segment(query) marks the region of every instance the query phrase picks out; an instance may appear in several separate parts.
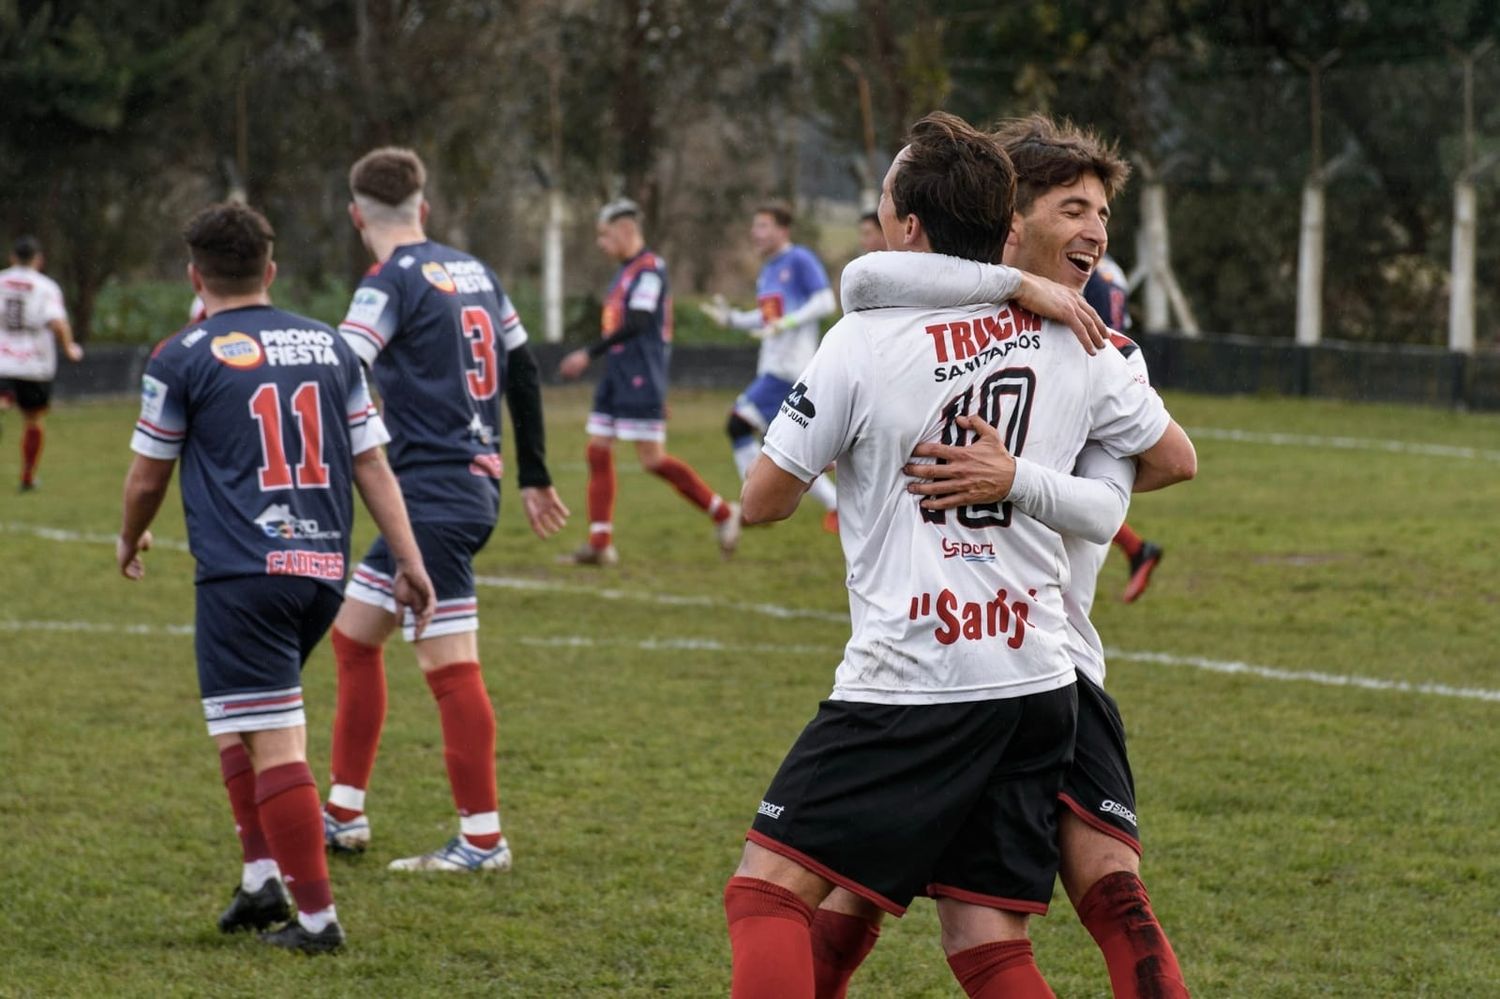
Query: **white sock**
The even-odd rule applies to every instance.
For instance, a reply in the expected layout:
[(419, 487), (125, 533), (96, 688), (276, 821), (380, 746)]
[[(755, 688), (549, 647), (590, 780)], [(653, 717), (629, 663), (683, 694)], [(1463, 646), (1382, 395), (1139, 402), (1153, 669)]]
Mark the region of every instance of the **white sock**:
[(467, 839), (472, 836), (494, 835), (501, 832), (501, 824), (498, 812), (491, 812), (472, 815), (460, 816), (460, 832)]
[(363, 813), (364, 809), (366, 790), (340, 784), (333, 784), (330, 789), (327, 804), (351, 811)]
[(837, 509), (835, 484), (824, 474), (817, 477), (809, 486), (808, 494), (830, 511)]
[(751, 465), (759, 455), (761, 449), (760, 442), (754, 438), (749, 438), (746, 442), (733, 448), (733, 456), (740, 478), (744, 481)]
[(247, 862), (243, 865), (241, 889), (247, 893), (253, 893), (260, 890), (270, 878), (280, 878), (279, 866), (274, 859), (267, 858)]
[(337, 921), (336, 907), (331, 905), (326, 908), (315, 913), (298, 912), (298, 921), (302, 927), (311, 933), (320, 933), (330, 924)]

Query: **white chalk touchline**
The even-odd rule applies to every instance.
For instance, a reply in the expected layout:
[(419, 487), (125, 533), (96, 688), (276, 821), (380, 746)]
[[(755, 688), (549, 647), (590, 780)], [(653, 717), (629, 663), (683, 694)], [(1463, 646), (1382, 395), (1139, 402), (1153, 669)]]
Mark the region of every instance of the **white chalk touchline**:
[(721, 608), (734, 611), (784, 619), (801, 618), (847, 624), (848, 614), (760, 603), (743, 603), (704, 596), (673, 595), (642, 590), (628, 590), (613, 588), (601, 588), (541, 579), (492, 576), (476, 576), (476, 584), (493, 588), (586, 594), (601, 599), (615, 601), (641, 601), (665, 606)]
[(0, 631), (29, 631), (118, 634), (148, 636), (190, 636), (194, 634), (194, 625), (117, 624), (81, 621), (42, 621), (0, 620)]
[(604, 639), (575, 635), (551, 637), (524, 637), (519, 640), (521, 645), (558, 648), (629, 647), (646, 651), (673, 651), (752, 652), (800, 654), (838, 654), (843, 648), (838, 645), (749, 643), (729, 643), (703, 638), (650, 638), (642, 640)]
[(1402, 693), (1415, 693), (1500, 703), (1500, 690), (1454, 687), (1443, 684), (1421, 683), (1312, 671), (1298, 671), (1262, 666), (1236, 661), (1222, 661), (1190, 656), (1179, 656), (1166, 653), (1106, 648), (1106, 660), (1121, 660), (1146, 662), (1164, 665), (1185, 666), (1216, 673), (1249, 675), (1267, 679)]
[(1226, 428), (1196, 427), (1187, 430), (1191, 438), (1280, 446), (1320, 447), (1347, 450), (1360, 450), (1494, 462), (1500, 462), (1500, 451), (1458, 446), (1342, 436), (1324, 436), (1269, 432), (1260, 432)]
[[(82, 543), (114, 546), (117, 539), (115, 535), (91, 532), (82, 532), (21, 523), (0, 523), (0, 532), (31, 535), (43, 540), (65, 543)], [(153, 548), (181, 551), (188, 551), (189, 547), (185, 541), (158, 537), (153, 534)]]

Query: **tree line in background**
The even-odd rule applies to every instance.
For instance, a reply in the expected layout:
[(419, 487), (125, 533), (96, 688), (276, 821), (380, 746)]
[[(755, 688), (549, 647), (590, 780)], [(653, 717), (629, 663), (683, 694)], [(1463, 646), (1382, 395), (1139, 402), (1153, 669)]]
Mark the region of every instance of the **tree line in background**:
[[(610, 268), (592, 249), (592, 207), (620, 192), (642, 201), (652, 242), (671, 260), (679, 289), (748, 283), (744, 215), (760, 196), (786, 194), (805, 206), (835, 190), (870, 196), (909, 122), (938, 106), (981, 122), (1038, 109), (1069, 116), (1115, 138), (1137, 164), (1137, 178), (1116, 203), (1111, 245), (1127, 267), (1133, 262), (1139, 177), (1153, 173), (1167, 184), (1175, 273), (1206, 330), (1288, 337), (1294, 311), (1299, 193), (1311, 170), (1326, 171), (1328, 199), (1325, 319), (1330, 337), (1442, 343), (1454, 180), (1472, 163), (1483, 181), (1500, 147), (1482, 137), (1500, 126), (1500, 58), (1482, 47), (1500, 32), (1500, 5), (1477, 0), (1321, 5), (1278, 0), (1040, 0), (1002, 5), (966, 0), (244, 0), (59, 0), (0, 4), (0, 232), (41, 234), (83, 330), (106, 280), (179, 273), (181, 220), (202, 204), (238, 190), (273, 219), (284, 272), (311, 286), (349, 281), (365, 258), (345, 218), (347, 164), (378, 143), (412, 144), (429, 160), (435, 234), (488, 258), (506, 277), (536, 277), (545, 194), (556, 186), (573, 206), (567, 249), (570, 291), (594, 289)], [(1479, 338), (1492, 344), (1499, 311), (1500, 242), (1479, 229)], [(1464, 61), (1472, 65), (1478, 139), (1465, 151), (1462, 94)], [(1494, 209), (1494, 184), (1480, 183), (1480, 219)], [(1309, 109), (1315, 78), (1322, 113), (1317, 143)]]

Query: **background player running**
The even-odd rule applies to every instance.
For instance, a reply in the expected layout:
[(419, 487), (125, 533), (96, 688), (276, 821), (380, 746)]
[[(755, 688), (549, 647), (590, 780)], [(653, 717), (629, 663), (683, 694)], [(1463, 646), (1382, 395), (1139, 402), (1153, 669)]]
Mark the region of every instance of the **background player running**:
[(37, 486), (36, 474), (45, 440), (45, 416), (49, 407), (59, 347), (68, 360), (76, 362), (83, 358), (83, 349), (73, 339), (60, 287), (41, 271), (46, 263), (39, 241), (26, 235), (15, 242), (10, 255), (10, 267), (0, 271), (0, 397), (11, 399), (22, 412), (24, 425), (21, 441), (20, 491), (29, 492)]
[(331, 327), (272, 307), (267, 291), (276, 273), (270, 258), (273, 233), (264, 218), (243, 204), (227, 203), (203, 210), (186, 226), (190, 280), (205, 304), (206, 317), (160, 344), (143, 379), (141, 412), (131, 443), (135, 455), (126, 482), (117, 558), (121, 573), (135, 581), (145, 573), (139, 553), (150, 547), (149, 525), (160, 507), (180, 457), (182, 501), (196, 572), (195, 648), (202, 703), (209, 733), (216, 743), (245, 861), (240, 882), (218, 925), (222, 931), (267, 927), (289, 917), (287, 886), (296, 902), (297, 917), (261, 939), (277, 946), (309, 952), (335, 951), (344, 943), (326, 868), (316, 783), (308, 766), (300, 670), (339, 608), (352, 524), (351, 479), (393, 551), (392, 600), (413, 612), (415, 629), (424, 628), (432, 613), (433, 592), (405, 514), (400, 491), (379, 446), (389, 437), (370, 400), (361, 364)]
[[(757, 280), (757, 309), (736, 311), (717, 301), (703, 305), (703, 310), (721, 325), (748, 332), (761, 341), (756, 377), (734, 402), (726, 425), (737, 470), (743, 479), (759, 452), (759, 440), (818, 347), (821, 319), (834, 313), (837, 307), (825, 269), (811, 249), (791, 242), (792, 212), (787, 204), (775, 200), (758, 206), (753, 215), (750, 233), (751, 242), (764, 261)], [(836, 493), (831, 479), (821, 475), (808, 491), (826, 510), (824, 529), (838, 531)]]
[(420, 638), (398, 615), (392, 592), (393, 563), (387, 539), (378, 538), (355, 571), (332, 631), (340, 688), (332, 747), (332, 784), (325, 811), (327, 842), (336, 849), (364, 850), (371, 837), (364, 804), (386, 710), (383, 644), (400, 623), (440, 712), (447, 775), (459, 816), (459, 834), (432, 852), (395, 860), (392, 869), (412, 871), (507, 870), (511, 852), (501, 829), (495, 773), (495, 715), (480, 672), (477, 637), (478, 617), (473, 561), (494, 528), (500, 499), (500, 397), (504, 394), (513, 419), (523, 505), (533, 531), (544, 538), (563, 526), (567, 511), (551, 485), (545, 465), (540, 382), (521, 321), (489, 267), (466, 253), (428, 239), (423, 228), (429, 211), (423, 192), (426, 175), (421, 159), (409, 149), (381, 148), (356, 161), (350, 172), (351, 219), (376, 263), (358, 286), (339, 332), (372, 371), (392, 438), (390, 454), (438, 600), (432, 624)]
[(642, 468), (670, 483), (680, 495), (709, 515), (714, 524), (721, 553), (727, 557), (735, 550), (741, 529), (737, 504), (726, 502), (685, 462), (666, 453), (666, 401), (673, 314), (665, 260), (647, 248), (640, 226), (640, 208), (635, 202), (622, 198), (605, 205), (598, 214), (596, 242), (602, 252), (621, 265), (606, 294), (601, 321), (601, 339), (587, 348), (575, 350), (563, 358), (558, 369), (564, 378), (579, 378), (593, 358), (606, 357), (605, 372), (597, 387), (587, 425), (589, 538), (566, 561), (587, 565), (611, 565), (619, 561), (613, 542), (613, 511), (617, 488), (612, 447), (614, 439), (633, 442)]

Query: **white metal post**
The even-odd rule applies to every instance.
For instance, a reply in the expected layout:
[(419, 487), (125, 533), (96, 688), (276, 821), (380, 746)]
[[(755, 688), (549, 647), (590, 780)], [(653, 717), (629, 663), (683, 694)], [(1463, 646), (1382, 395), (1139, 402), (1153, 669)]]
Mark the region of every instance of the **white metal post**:
[(1298, 346), (1313, 346), (1321, 341), (1322, 295), (1324, 260), (1324, 228), (1325, 206), (1324, 187), (1318, 179), (1309, 179), (1303, 188), (1301, 225), (1299, 245), (1297, 311), (1295, 338)]

